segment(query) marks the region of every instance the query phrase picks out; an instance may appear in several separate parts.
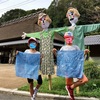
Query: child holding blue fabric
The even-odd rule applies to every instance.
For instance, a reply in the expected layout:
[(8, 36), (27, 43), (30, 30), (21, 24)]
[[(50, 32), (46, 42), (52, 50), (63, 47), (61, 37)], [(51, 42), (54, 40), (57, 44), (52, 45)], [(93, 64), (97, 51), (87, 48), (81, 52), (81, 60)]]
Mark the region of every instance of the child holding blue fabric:
[[(86, 83), (87, 81), (88, 83), (88, 78), (86, 77), (84, 73), (83, 74), (82, 78), (76, 80), (78, 81), (74, 82), (73, 83), (73, 78), (65, 78), (66, 84), (66, 86), (65, 87), (68, 92), (69, 96), (70, 96), (70, 100), (75, 100), (73, 91), (74, 89), (75, 88), (81, 85)], [(64, 35), (64, 40), (65, 38), (66, 45), (65, 45), (59, 50), (66, 51), (71, 51), (76, 50), (80, 50), (80, 48), (76, 45), (72, 45), (73, 40), (73, 36), (72, 32), (66, 32)], [(86, 54), (90, 51), (87, 49), (85, 49), (84, 52)], [(53, 51), (56, 56), (56, 49), (53, 50)]]
[[(38, 75), (37, 84), (35, 88), (34, 89), (34, 85), (33, 81), (35, 80), (27, 78), (27, 80), (29, 84), (30, 89), (28, 90), (30, 90), (31, 100), (35, 100), (35, 98), (37, 94), (39, 88), (42, 84), (42, 79), (41, 75)], [(27, 49), (26, 48), (25, 53), (35, 54), (39, 54), (41, 53), (37, 51), (36, 48), (38, 44), (38, 41), (34, 38), (30, 38), (29, 37), (28, 42), (29, 49)], [(18, 52), (17, 50), (16, 55)]]
[[(37, 81), (38, 82), (37, 86), (33, 89), (34, 85), (33, 87), (34, 84), (33, 83), (34, 80), (32, 79), (27, 78), (29, 79), (27, 79), (30, 86), (30, 88), (31, 100), (35, 100), (35, 97), (37, 93), (39, 88), (42, 84), (42, 79), (41, 75), (39, 75)], [(28, 43), (28, 45), (30, 49), (25, 50), (25, 53), (30, 53), (34, 54), (41, 53), (36, 50), (36, 49), (38, 42), (35, 38), (29, 38)]]

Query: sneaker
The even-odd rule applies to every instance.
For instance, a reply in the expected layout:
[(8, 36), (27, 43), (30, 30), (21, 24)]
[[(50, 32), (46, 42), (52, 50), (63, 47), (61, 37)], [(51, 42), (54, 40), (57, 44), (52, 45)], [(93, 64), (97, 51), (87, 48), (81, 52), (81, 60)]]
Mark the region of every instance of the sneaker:
[(71, 99), (69, 100), (75, 100), (73, 92), (73, 89), (70, 88), (70, 86), (65, 86), (66, 90), (67, 90), (68, 94), (69, 95)]
[(32, 96), (31, 99), (31, 100), (35, 100)]
[(35, 88), (34, 89), (33, 99), (35, 100), (36, 95), (37, 95), (38, 90), (39, 89)]

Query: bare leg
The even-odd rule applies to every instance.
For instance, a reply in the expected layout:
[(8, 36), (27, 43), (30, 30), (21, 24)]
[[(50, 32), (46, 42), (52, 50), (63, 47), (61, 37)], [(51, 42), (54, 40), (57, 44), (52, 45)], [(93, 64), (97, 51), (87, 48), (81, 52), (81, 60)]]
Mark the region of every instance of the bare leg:
[(34, 86), (32, 81), (30, 84), (29, 82), (30, 90), (30, 94), (32, 98), (34, 93), (33, 86)]
[(39, 88), (42, 84), (42, 79), (40, 75), (37, 81), (38, 81), (38, 83), (35, 89), (34, 90), (33, 98), (35, 99), (36, 96)]
[(73, 78), (67, 78), (65, 79), (66, 85), (65, 87), (67, 91), (69, 96), (70, 96), (70, 100), (75, 100), (74, 96), (73, 89), (72, 90), (70, 86), (73, 84)]
[(37, 84), (36, 88), (37, 88), (38, 90), (41, 85), (39, 84)]
[(83, 77), (76, 82), (71, 85), (71, 89), (73, 89), (77, 87), (78, 86), (85, 84), (87, 81), (88, 83), (88, 79), (84, 73), (83, 76)]
[(65, 84), (70, 86), (71, 85), (73, 84), (73, 78), (65, 78)]

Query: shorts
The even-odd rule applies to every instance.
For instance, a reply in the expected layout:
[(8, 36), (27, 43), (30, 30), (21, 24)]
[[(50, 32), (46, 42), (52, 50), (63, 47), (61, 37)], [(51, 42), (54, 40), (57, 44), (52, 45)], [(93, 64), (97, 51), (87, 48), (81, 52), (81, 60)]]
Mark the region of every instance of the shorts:
[[(37, 80), (38, 84), (40, 84), (41, 85), (42, 83), (42, 79), (41, 75), (38, 75), (38, 79)], [(28, 83), (33, 83), (34, 80), (32, 79), (27, 78)]]

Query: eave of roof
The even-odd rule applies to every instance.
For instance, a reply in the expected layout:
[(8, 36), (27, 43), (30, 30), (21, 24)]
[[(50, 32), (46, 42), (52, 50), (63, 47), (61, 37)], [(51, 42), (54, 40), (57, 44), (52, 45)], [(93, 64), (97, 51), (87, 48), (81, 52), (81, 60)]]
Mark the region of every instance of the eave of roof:
[[(19, 40), (7, 42), (4, 42), (0, 43), (0, 47), (3, 46), (8, 46), (11, 45), (9, 46), (14, 45), (23, 44), (27, 44), (28, 40), (29, 39), (24, 39), (26, 40)], [(53, 43), (54, 46), (60, 46), (60, 47), (64, 45), (65, 44), (57, 43)]]
[(42, 11), (39, 11), (35, 13), (30, 14), (22, 17), (18, 18), (5, 22), (1, 25), (0, 26), (1, 27), (2, 27), (13, 24), (23, 21), (36, 17), (39, 13), (43, 12), (45, 10), (40, 10)]
[(100, 45), (100, 35), (92, 35), (90, 36), (86, 36), (84, 40), (86, 46), (87, 45)]

